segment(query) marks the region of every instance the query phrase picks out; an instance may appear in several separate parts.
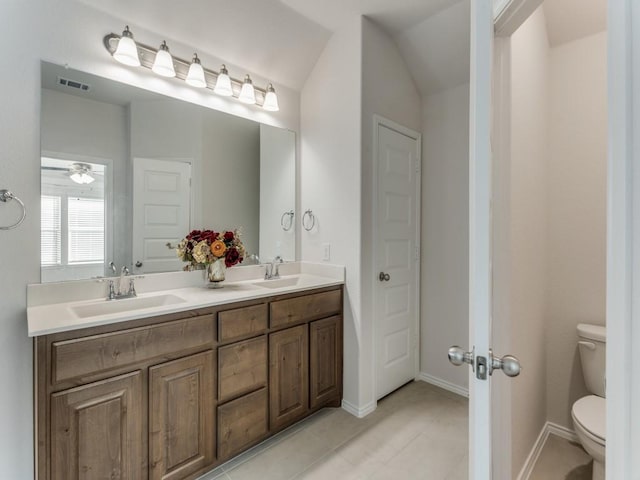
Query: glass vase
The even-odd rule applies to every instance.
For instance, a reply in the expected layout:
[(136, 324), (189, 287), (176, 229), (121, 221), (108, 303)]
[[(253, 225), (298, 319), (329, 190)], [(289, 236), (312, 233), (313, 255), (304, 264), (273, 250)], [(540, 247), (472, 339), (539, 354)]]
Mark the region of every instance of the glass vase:
[(222, 288), (222, 283), (225, 279), (226, 267), (224, 258), (221, 258), (207, 265), (206, 270), (206, 277), (208, 281), (207, 284), (208, 288)]

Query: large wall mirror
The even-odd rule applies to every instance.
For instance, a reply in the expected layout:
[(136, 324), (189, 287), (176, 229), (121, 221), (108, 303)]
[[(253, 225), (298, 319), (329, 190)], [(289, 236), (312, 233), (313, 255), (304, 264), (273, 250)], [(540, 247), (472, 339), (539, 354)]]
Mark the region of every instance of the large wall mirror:
[(111, 261), (118, 268), (126, 266), (135, 274), (182, 270), (184, 265), (168, 245), (174, 245), (192, 229), (240, 230), (247, 252), (246, 264), (280, 255), (286, 260), (295, 260), (295, 133), (217, 111), (82, 72), (42, 61), (41, 144), (41, 237), (41, 282), (84, 279), (112, 275)]

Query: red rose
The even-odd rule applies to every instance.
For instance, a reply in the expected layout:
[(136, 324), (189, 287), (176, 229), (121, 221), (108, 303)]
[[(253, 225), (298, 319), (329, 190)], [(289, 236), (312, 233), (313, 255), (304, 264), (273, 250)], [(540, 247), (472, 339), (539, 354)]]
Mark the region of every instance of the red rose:
[(201, 239), (202, 241), (206, 241), (209, 245), (213, 243), (216, 239), (218, 234), (215, 232), (211, 230), (206, 230), (201, 233)]
[(237, 264), (240, 258), (240, 255), (238, 251), (235, 247), (230, 247), (227, 251), (225, 258), (225, 263), (226, 267), (232, 267), (232, 266)]

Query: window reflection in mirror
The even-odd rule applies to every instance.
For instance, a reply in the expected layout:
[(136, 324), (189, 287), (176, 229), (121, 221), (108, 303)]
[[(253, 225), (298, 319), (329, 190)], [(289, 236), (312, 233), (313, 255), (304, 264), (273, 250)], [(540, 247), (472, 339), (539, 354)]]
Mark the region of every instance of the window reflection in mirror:
[(104, 275), (105, 258), (108, 254), (106, 218), (110, 215), (109, 206), (105, 198), (105, 188), (107, 169), (106, 164), (92, 163), (84, 157), (84, 161), (45, 157), (41, 157), (41, 250), (42, 280), (46, 282), (79, 279)]

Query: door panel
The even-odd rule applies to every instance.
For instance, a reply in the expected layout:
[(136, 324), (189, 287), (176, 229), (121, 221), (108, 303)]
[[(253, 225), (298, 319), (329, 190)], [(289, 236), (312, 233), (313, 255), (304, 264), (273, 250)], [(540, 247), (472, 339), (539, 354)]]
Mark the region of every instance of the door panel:
[(166, 480), (179, 479), (204, 468), (213, 463), (215, 459), (215, 402), (214, 355), (212, 351), (183, 358), (150, 368), (149, 373), (150, 380), (149, 445), (149, 480)]
[(308, 397), (309, 393), (308, 382), (308, 325), (300, 325), (270, 335), (269, 343), (270, 379), (270, 422), (272, 430), (278, 430), (300, 418), (308, 411)]
[(376, 276), (381, 275), (376, 283), (375, 326), (376, 362), (376, 398), (380, 398), (416, 377), (417, 371), (418, 302), (418, 234), (420, 159), (418, 134), (413, 137), (381, 123), (377, 123), (377, 203), (376, 226)]
[(173, 249), (167, 248), (166, 243), (175, 244), (188, 233), (190, 226), (191, 191), (190, 186), (191, 166), (188, 162), (134, 158), (133, 198), (133, 264), (141, 261), (142, 265), (136, 273), (149, 273), (181, 269), (181, 260), (177, 258)]
[(143, 467), (146, 457), (143, 453), (142, 425), (143, 419), (143, 408), (140, 400), (142, 396), (142, 374), (138, 371), (133, 373), (116, 377), (53, 394), (51, 400), (51, 480), (96, 480), (106, 478), (118, 478), (136, 480), (144, 478)]

